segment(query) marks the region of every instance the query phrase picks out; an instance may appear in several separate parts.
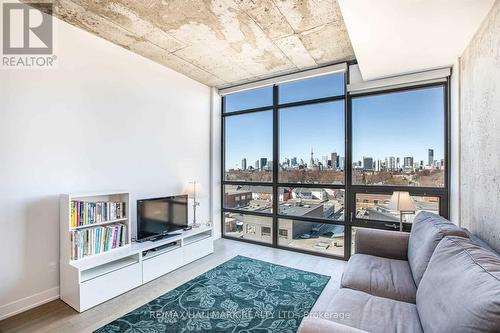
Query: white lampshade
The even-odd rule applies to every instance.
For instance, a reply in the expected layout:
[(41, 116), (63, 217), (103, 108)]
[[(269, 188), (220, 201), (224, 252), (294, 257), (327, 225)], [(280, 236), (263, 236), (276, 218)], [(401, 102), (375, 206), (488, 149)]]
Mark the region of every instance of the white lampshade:
[(196, 193), (196, 199), (202, 198), (204, 197), (204, 193), (203, 188), (199, 182), (195, 181), (190, 181), (184, 188), (184, 189), (183, 193), (188, 195), (189, 198), (194, 198)]
[(408, 191), (395, 191), (396, 192), (393, 192), (388, 208), (393, 210), (402, 212), (406, 212), (415, 211), (416, 207)]

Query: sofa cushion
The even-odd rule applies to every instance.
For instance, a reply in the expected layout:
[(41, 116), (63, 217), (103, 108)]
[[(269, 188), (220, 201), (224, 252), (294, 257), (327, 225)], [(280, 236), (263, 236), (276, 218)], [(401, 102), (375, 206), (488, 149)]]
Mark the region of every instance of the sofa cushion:
[(405, 232), (392, 231), (366, 228), (358, 228), (354, 234), (355, 242), (355, 253), (359, 253), (381, 257), (403, 260), (407, 260), (409, 233)]
[(480, 238), (471, 232), (467, 229), (466, 228), (462, 228), (466, 233), (469, 239), (475, 244), (486, 249), (491, 252), (497, 256), (500, 256), (500, 254), (497, 252), (484, 241)]
[(423, 332), (420, 323), (415, 304), (397, 301), (386, 298), (374, 296), (363, 292), (342, 287), (331, 301), (327, 309), (328, 313), (335, 314), (331, 320), (338, 323), (374, 333), (401, 332), (409, 333), (416, 332)]
[(415, 303), (416, 295), (416, 288), (408, 262), (404, 260), (391, 259), (363, 254), (354, 254), (350, 259), (343, 274), (340, 286), (366, 292), (375, 296), (385, 297), (400, 301)]
[(421, 279), (426, 269), (430, 259), (436, 247), (443, 237), (448, 235), (466, 237), (468, 236), (462, 229), (440, 216), (432, 213), (423, 211), (418, 214), (415, 218), (410, 235), (408, 247), (408, 260), (416, 286), (418, 287)]
[(500, 258), (475, 244), (471, 240), (460, 237), (445, 237), (436, 248), (434, 253), (417, 291), (417, 309), (425, 332), (500, 332)]

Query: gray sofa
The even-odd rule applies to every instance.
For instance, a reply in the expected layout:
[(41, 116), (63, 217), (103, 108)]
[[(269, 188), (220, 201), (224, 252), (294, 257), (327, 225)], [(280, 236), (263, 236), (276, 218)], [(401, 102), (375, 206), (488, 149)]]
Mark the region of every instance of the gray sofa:
[(304, 318), (299, 328), (299, 333), (336, 332), (344, 333), (355, 332), (451, 332), (500, 332), (500, 256), (473, 239), (470, 234), (440, 216), (422, 211), (415, 219), (411, 233), (396, 232), (370, 229), (358, 229), (355, 234), (356, 253), (350, 258), (343, 275), (340, 289), (326, 307), (319, 310), (322, 314), (319, 319), (317, 315)]

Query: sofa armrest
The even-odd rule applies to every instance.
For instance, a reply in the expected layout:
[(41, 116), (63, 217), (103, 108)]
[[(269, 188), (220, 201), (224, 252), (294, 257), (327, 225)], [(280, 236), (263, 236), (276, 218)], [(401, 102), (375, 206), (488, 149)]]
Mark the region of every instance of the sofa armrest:
[(410, 234), (405, 232), (391, 231), (372, 229), (357, 229), (355, 233), (355, 253), (358, 253), (376, 256), (394, 259), (407, 260), (408, 244)]
[(304, 318), (299, 327), (296, 333), (369, 333), (365, 331), (355, 328), (341, 324), (321, 318)]

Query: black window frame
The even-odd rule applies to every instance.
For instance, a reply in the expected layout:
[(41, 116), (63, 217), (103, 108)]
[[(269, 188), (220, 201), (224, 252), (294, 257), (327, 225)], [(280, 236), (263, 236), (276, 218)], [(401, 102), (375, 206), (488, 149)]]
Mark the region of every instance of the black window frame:
[[(349, 83), (349, 66), (356, 64), (356, 61), (344, 63), (348, 65), (344, 73), (344, 94), (330, 97), (279, 104), (279, 85), (273, 85), (273, 105), (225, 113), (225, 96), (221, 97), (221, 196), (221, 223), (222, 237), (229, 239), (297, 252), (339, 259), (347, 260), (351, 257), (352, 233), (352, 227), (371, 228), (389, 230), (399, 230), (399, 223), (378, 220), (356, 219), (356, 193), (385, 194), (390, 194), (394, 191), (407, 191), (413, 196), (432, 196), (439, 197), (439, 212), (443, 217), (448, 218), (450, 213), (449, 200), (450, 178), (450, 125), (449, 76), (445, 81), (426, 84), (418, 84), (410, 86), (357, 94), (353, 95), (346, 90)], [(354, 98), (420, 89), (443, 86), (444, 110), (444, 134), (445, 186), (438, 188), (406, 186), (380, 185), (352, 185), (352, 99)], [(345, 143), (344, 152), (344, 184), (327, 184), (285, 183), (279, 182), (279, 165), (280, 161), (279, 146), (279, 109), (329, 102), (344, 101), (344, 139)], [(273, 114), (273, 154), (272, 182), (249, 181), (229, 181), (225, 179), (225, 118), (252, 113), (271, 110)], [(335, 220), (312, 217), (297, 217), (279, 214), (279, 187), (344, 189), (344, 220)], [(302, 249), (279, 246), (278, 242), (279, 234), (279, 219), (340, 225), (344, 225), (344, 256), (338, 256), (309, 251)], [(272, 186), (273, 206), (272, 213), (266, 213), (224, 208), (224, 185)], [(232, 213), (268, 217), (272, 218), (272, 244), (264, 243), (253, 240), (237, 238), (225, 235), (225, 213)], [(411, 223), (403, 223), (403, 230), (408, 232), (411, 228)]]
[[(412, 196), (430, 196), (439, 198), (439, 214), (445, 218), (449, 218), (450, 212), (449, 192), (450, 184), (450, 138), (449, 81), (449, 77), (445, 81), (426, 84), (418, 84), (407, 87), (403, 87), (391, 89), (386, 89), (374, 92), (361, 93), (348, 96), (349, 129), (350, 129), (349, 137), (350, 141), (349, 154), (350, 159), (349, 178), (349, 197), (351, 210), (350, 213), (350, 225), (353, 227), (361, 227), (391, 230), (399, 230), (399, 224), (391, 221), (385, 221), (356, 218), (356, 194), (360, 193), (369, 194), (383, 194), (390, 195), (395, 191), (407, 191)], [(370, 96), (385, 95), (393, 93), (404, 92), (437, 87), (443, 87), (444, 123), (444, 160), (445, 164), (444, 175), (444, 187), (438, 187), (397, 186), (394, 185), (352, 185), (352, 99)], [(411, 223), (403, 223), (403, 231), (411, 231)]]

